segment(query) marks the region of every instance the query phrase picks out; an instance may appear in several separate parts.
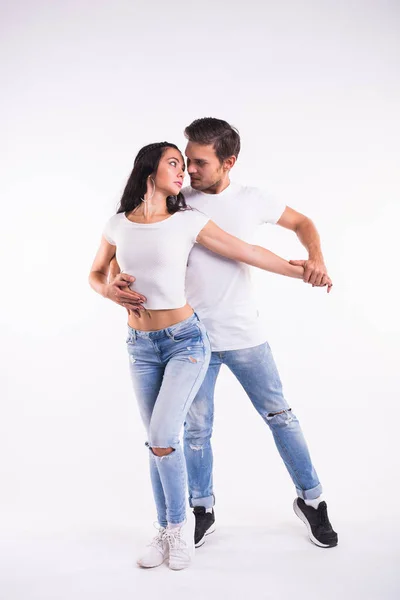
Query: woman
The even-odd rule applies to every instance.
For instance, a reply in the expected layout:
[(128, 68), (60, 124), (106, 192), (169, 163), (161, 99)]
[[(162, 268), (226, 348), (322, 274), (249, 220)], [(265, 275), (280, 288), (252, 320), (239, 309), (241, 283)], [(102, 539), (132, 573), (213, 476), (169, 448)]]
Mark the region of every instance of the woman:
[(186, 512), (186, 470), (179, 437), (188, 410), (205, 376), (210, 359), (211, 351), (205, 328), (186, 301), (184, 287), (186, 266), (189, 253), (195, 241), (223, 256), (280, 274), (302, 279), (304, 268), (293, 265), (265, 249), (248, 244), (223, 231), (204, 214), (187, 206), (181, 192), (185, 168), (183, 156), (174, 144), (164, 142), (142, 147), (135, 160), (133, 170), (125, 188), (118, 211), (108, 222), (89, 277), (92, 288), (104, 296), (110, 295), (110, 288), (107, 279), (110, 262), (115, 256), (123, 272), (136, 275), (134, 286), (141, 290), (144, 310), (129, 311), (127, 341), (132, 379), (141, 414), (147, 433), (151, 479), (160, 530), (138, 561), (141, 567), (156, 567), (168, 557), (170, 569), (182, 569), (189, 566), (194, 554), (194, 525), (192, 511)]

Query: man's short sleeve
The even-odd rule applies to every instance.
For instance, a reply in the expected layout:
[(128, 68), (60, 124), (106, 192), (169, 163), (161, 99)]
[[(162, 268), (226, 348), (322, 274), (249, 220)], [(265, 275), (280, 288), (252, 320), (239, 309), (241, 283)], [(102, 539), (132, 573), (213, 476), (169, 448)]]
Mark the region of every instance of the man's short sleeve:
[(195, 244), (197, 236), (210, 219), (207, 215), (198, 210), (193, 208), (193, 209), (184, 212), (190, 213), (191, 223), (191, 229), (190, 229), (193, 242)]
[(261, 190), (255, 190), (257, 194), (257, 206), (258, 204), (260, 222), (265, 223), (276, 224), (281, 217), (286, 208), (286, 204)]

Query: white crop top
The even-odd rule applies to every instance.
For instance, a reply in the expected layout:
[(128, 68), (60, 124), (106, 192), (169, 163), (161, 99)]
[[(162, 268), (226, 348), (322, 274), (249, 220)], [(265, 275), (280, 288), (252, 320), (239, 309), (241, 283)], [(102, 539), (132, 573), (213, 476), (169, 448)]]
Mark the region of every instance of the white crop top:
[(103, 231), (103, 235), (109, 243), (116, 246), (116, 258), (122, 272), (134, 276), (136, 280), (130, 285), (131, 289), (143, 294), (148, 300), (142, 305), (148, 309), (158, 310), (180, 308), (186, 304), (185, 279), (188, 256), (194, 244), (199, 233), (209, 220), (207, 216), (196, 209), (190, 209), (176, 212), (166, 219), (157, 223), (145, 224), (134, 223), (127, 218), (124, 213), (119, 213), (110, 218)]

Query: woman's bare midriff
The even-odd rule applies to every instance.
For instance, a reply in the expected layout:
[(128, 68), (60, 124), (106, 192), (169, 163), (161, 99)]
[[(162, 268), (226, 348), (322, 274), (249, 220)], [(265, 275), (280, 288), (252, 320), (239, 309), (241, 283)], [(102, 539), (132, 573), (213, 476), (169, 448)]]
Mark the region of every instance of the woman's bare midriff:
[(194, 312), (192, 307), (188, 303), (184, 306), (176, 309), (154, 310), (148, 310), (140, 311), (140, 317), (137, 317), (133, 312), (129, 311), (128, 325), (134, 329), (145, 331), (161, 330), (176, 324), (190, 317)]

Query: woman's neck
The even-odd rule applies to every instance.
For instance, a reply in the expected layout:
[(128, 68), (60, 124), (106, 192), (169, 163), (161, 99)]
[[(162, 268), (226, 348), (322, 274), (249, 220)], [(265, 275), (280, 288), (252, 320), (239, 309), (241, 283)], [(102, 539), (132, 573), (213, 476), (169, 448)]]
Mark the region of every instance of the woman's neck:
[(169, 215), (167, 208), (166, 198), (165, 193), (160, 191), (156, 190), (154, 194), (146, 193), (142, 202), (131, 214), (141, 218), (145, 221), (150, 221), (157, 218)]

